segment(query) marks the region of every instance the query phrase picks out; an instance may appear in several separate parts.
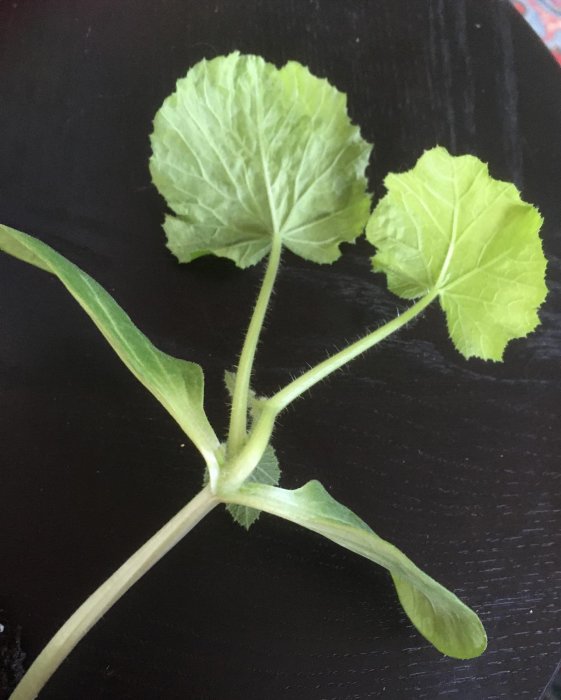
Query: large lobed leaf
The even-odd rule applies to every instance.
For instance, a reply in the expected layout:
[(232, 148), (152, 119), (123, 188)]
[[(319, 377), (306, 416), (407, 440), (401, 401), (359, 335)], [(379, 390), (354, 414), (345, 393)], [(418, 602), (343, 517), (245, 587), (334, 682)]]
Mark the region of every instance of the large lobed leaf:
[(544, 282), (546, 263), (538, 233), (542, 223), (541, 215), (533, 206), (523, 201), (514, 185), (493, 179), (489, 174), (487, 165), (472, 155), (454, 157), (440, 146), (424, 153), (412, 170), (403, 173), (387, 175), (385, 182), (388, 191), (376, 208), (367, 225), (367, 237), (378, 249), (373, 261), (374, 270), (386, 273), (390, 290), (403, 298), (412, 299), (431, 293), (437, 294), (446, 316), (450, 336), (457, 349), (466, 357), (475, 356), (485, 359), (501, 360), (506, 344), (512, 339), (525, 336), (539, 324), (537, 310), (546, 297), (547, 289)]
[(207, 460), (214, 463), (214, 452), (220, 443), (206, 417), (203, 406), (204, 379), (201, 367), (194, 363), (175, 358), (159, 350), (139, 331), (126, 314), (99, 284), (75, 265), (37, 239), (4, 225), (0, 225), (0, 249), (18, 258), (56, 275), (89, 316), (128, 368), (136, 377), (162, 404), (176, 420)]
[(339, 243), (353, 240), (361, 233), (369, 213), (370, 203), (364, 174), (371, 146), (362, 139), (358, 128), (350, 123), (346, 110), (346, 97), (323, 79), (316, 78), (300, 63), (290, 62), (280, 69), (258, 57), (236, 53), (197, 63), (177, 85), (176, 91), (166, 99), (155, 117), (150, 165), (153, 181), (175, 214), (164, 219), (169, 248), (184, 263), (207, 253), (229, 258), (242, 268), (255, 264), (269, 252), (273, 236), (278, 235), (290, 250), (307, 259), (322, 263), (331, 262), (340, 256)]
[(298, 490), (288, 490), (256, 483), (245, 483), (237, 493), (227, 496), (233, 502), (261, 510), (286, 519), (307, 528), (368, 559), (383, 566), (390, 571), (402, 606), (417, 629), (442, 653), (456, 658), (467, 659), (480, 655), (485, 649), (487, 641), (485, 631), (477, 615), (451, 592), (422, 571), (398, 549), (378, 536), (354, 513), (331, 497), (318, 481), (310, 481)]

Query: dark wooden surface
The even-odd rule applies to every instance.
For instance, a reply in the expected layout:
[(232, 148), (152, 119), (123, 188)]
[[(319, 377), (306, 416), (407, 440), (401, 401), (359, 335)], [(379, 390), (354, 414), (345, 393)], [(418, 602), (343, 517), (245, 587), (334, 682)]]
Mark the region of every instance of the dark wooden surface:
[[(237, 49), (261, 54), (277, 63), (296, 58), (349, 94), (350, 111), (376, 149), (369, 176), (377, 198), (385, 172), (410, 167), (423, 150), (439, 142), (457, 153), (472, 152), (489, 162), (494, 176), (514, 180), (542, 211), (550, 293), (537, 333), (510, 346), (503, 365), (463, 360), (452, 349), (438, 308), (314, 392), (283, 416), (275, 440), (288, 488), (314, 477), (479, 612), (489, 632), (489, 650), (479, 659), (463, 662), (441, 657), (413, 631), (401, 612), (386, 572), (296, 527), (265, 516), (247, 535), (223, 511), (213, 513), (150, 573), (88, 635), (41, 694), (45, 700), (146, 699), (150, 698), (355, 700), (370, 698), (539, 698), (561, 656), (560, 413), (561, 385), (561, 71), (509, 4), (500, 1), (308, 0), (151, 0), (28, 2), (0, 3), (0, 220), (41, 237), (100, 280), (159, 347), (205, 366), (208, 414), (221, 430), (227, 423), (222, 373), (234, 363), (262, 270), (241, 272), (225, 261), (210, 259), (179, 267), (164, 248), (161, 223), (165, 206), (150, 184), (147, 164), (151, 119), (175, 82), (195, 61)], [(2, 644), (19, 628), (29, 662), (77, 605), (199, 488), (201, 461), (163, 410), (125, 370), (86, 317), (53, 278), (2, 256), (0, 262), (0, 615)], [(257, 390), (271, 391), (310, 362), (393, 314), (400, 305), (369, 270), (368, 245), (359, 243), (332, 268), (315, 266), (287, 254), (258, 362)]]

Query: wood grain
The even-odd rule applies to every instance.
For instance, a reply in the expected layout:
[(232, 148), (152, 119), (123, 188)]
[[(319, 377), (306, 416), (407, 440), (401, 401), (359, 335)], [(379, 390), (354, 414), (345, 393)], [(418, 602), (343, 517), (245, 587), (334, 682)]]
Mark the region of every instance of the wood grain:
[[(147, 163), (152, 116), (177, 79), (197, 60), (237, 49), (258, 53), (277, 63), (296, 58), (349, 94), (349, 111), (375, 146), (369, 181), (377, 199), (385, 173), (410, 167), (424, 149), (439, 143), (457, 153), (472, 152), (489, 162), (493, 176), (513, 180), (542, 212), (550, 294), (538, 333), (512, 344), (502, 365), (462, 360), (452, 349), (438, 308), (296, 404), (283, 418), (274, 439), (288, 488), (314, 477), (480, 613), (490, 636), (489, 651), (477, 660), (462, 662), (438, 656), (405, 621), (385, 572), (294, 526), (265, 517), (247, 535), (220, 512), (211, 515), (116, 606), (75, 651), (41, 696), (46, 699), (147, 698), (361, 700), (368, 698), (538, 698), (561, 657), (561, 483), (559, 461), (561, 442), (561, 169), (561, 75), (553, 60), (507, 2), (480, 0), (285, 0), (215, 0), (205, 3), (177, 0), (70, 0), (47, 4), (28, 1), (0, 3), (0, 219), (46, 240), (103, 283), (159, 347), (205, 366), (208, 412), (215, 425), (227, 426), (222, 371), (233, 366), (262, 270), (238, 271), (225, 262), (210, 259), (179, 267), (164, 249), (161, 227), (164, 205), (150, 185)], [(22, 629), (22, 645), (31, 660), (72, 610), (200, 486), (200, 463), (172, 421), (128, 374), (55, 281), (10, 259), (0, 258), (1, 622)], [(332, 268), (314, 266), (287, 254), (259, 356), (256, 389), (269, 392), (307, 365), (395, 313), (401, 304), (370, 271), (370, 247), (361, 241)]]

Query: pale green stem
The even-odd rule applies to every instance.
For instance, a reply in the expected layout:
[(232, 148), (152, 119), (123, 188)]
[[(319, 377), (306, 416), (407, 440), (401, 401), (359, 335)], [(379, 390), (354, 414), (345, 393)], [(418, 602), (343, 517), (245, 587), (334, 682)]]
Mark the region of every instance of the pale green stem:
[(317, 365), (300, 376), (274, 395), (260, 403), (261, 411), (243, 448), (227, 462), (225, 470), (217, 486), (217, 494), (226, 497), (239, 487), (251, 474), (257, 465), (271, 437), (276, 418), (280, 412), (303, 393), (335, 371), (401, 328), (422, 312), (437, 296), (437, 292), (430, 292), (400, 315)]
[(33, 700), (56, 670), (77, 644), (103, 615), (118, 601), (120, 597), (176, 544), (206, 515), (220, 502), (207, 486), (125, 562), (120, 568), (93, 593), (63, 625), (37, 657), (12, 694), (10, 700)]
[(277, 412), (265, 401), (261, 412), (254, 424), (247, 440), (240, 451), (227, 461), (216, 487), (216, 492), (219, 497), (228, 494), (237, 489), (254, 470), (261, 459), (269, 443), (272, 433)]
[(266, 403), (275, 408), (277, 415), (293, 401), (310, 388), (393, 333), (401, 328), (423, 311), (437, 296), (437, 292), (430, 292), (397, 317), (312, 368), (291, 382), (284, 388), (268, 399)]
[(242, 447), (247, 437), (247, 423), (248, 401), (253, 364), (260, 335), (278, 271), (280, 262), (282, 245), (281, 236), (274, 234), (266, 271), (244, 342), (236, 374), (231, 413), (228, 440), (228, 454), (235, 455)]

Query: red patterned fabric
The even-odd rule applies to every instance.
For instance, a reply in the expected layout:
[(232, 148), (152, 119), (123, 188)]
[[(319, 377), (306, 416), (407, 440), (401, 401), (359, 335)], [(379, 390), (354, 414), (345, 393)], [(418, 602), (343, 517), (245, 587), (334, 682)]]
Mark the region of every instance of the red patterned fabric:
[(550, 49), (561, 65), (561, 0), (512, 0), (513, 3)]

